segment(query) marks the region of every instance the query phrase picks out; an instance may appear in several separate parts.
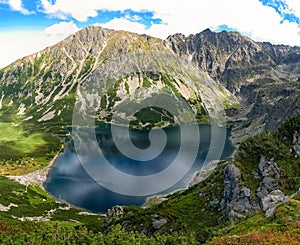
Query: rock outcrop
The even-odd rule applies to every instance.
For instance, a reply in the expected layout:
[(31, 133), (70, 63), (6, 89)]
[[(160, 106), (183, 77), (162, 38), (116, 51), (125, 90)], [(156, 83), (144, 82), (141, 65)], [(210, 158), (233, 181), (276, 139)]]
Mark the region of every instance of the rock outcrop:
[(295, 132), (293, 135), (292, 150), (295, 154), (296, 159), (297, 158), (300, 158), (300, 132), (298, 133), (299, 132)]
[(256, 192), (256, 196), (257, 196), (260, 203), (260, 206), (265, 213), (266, 217), (272, 216), (274, 211), (277, 206), (288, 200), (288, 198), (284, 194), (279, 188), (278, 181), (280, 177), (280, 171), (274, 159), (270, 159), (268, 162), (263, 155), (260, 160), (259, 167), (260, 175), (262, 176), (262, 180)]
[(160, 229), (163, 226), (168, 223), (168, 220), (166, 218), (162, 218), (158, 215), (156, 213), (153, 217), (152, 223), (152, 227), (156, 230)]
[(241, 173), (240, 169), (233, 164), (229, 164), (231, 165), (226, 166), (224, 170), (224, 185), (223, 198), (221, 202), (221, 208), (223, 212), (230, 217), (242, 217), (244, 213), (259, 209), (259, 205), (253, 196), (253, 194), (250, 189), (245, 187), (240, 184)]
[(268, 217), (273, 216), (274, 211), (277, 206), (287, 201), (288, 201), (288, 199), (281, 190), (274, 190), (267, 194), (267, 195), (260, 198), (262, 210), (265, 212), (265, 216)]
[(115, 206), (107, 210), (105, 221), (107, 224), (111, 222), (113, 220), (119, 219), (124, 213), (124, 210), (122, 206), (117, 206), (119, 205)]
[(240, 184), (241, 180), (241, 170), (233, 164), (227, 165), (224, 170), (224, 187), (223, 196), (221, 204), (221, 209), (223, 213), (230, 217), (243, 217), (248, 212), (261, 209), (265, 212), (266, 217), (272, 216), (274, 211), (277, 206), (289, 200), (289, 197), (284, 194), (280, 188), (278, 182), (280, 175), (280, 171), (274, 159), (267, 160), (262, 156), (259, 163), (259, 172), (253, 172), (253, 177), (259, 182), (259, 186), (254, 194), (249, 188), (248, 188)]
[(178, 34), (168, 37), (167, 42), (174, 52), (178, 53), (179, 55), (188, 57), (196, 63), (214, 79), (219, 81), (225, 87), (239, 98), (242, 108), (236, 111), (228, 110), (230, 125), (233, 129), (233, 142), (238, 143), (249, 137), (265, 130), (274, 130), (289, 117), (294, 114), (300, 113), (300, 85), (299, 80), (300, 62), (300, 47), (293, 47), (282, 45), (273, 45), (270, 43), (264, 43), (256, 42), (236, 32), (229, 32), (223, 31), (219, 33), (214, 33), (208, 29), (198, 34), (186, 37), (182, 34)]

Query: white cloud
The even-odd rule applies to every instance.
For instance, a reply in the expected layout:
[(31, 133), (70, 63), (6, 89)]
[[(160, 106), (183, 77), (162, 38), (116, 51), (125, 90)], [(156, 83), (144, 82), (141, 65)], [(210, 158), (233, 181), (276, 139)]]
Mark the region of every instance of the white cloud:
[(288, 13), (293, 14), (297, 16), (299, 19), (300, 17), (300, 1), (298, 0), (283, 0), (283, 2), (284, 2), (289, 6), (288, 10), (285, 11)]
[(1, 68), (13, 62), (17, 59), (34, 53), (47, 47), (53, 45), (62, 40), (71, 34), (79, 30), (77, 26), (72, 22), (61, 22), (45, 29), (40, 31), (33, 31), (31, 30), (27, 31), (15, 30), (17, 31), (0, 32), (0, 57), (4, 57), (7, 59), (0, 59), (0, 68)]
[[(65, 18), (71, 16), (79, 21), (86, 21), (90, 17), (95, 17), (97, 14), (97, 10), (122, 11), (129, 9), (136, 11), (152, 11), (154, 14), (154, 18), (160, 18), (164, 23), (152, 25), (148, 30), (144, 25), (132, 23), (135, 19), (130, 16), (124, 18), (114, 19), (107, 23), (101, 23), (106, 27), (110, 27), (116, 29), (121, 29), (138, 32), (141, 32), (163, 38), (169, 35), (180, 32), (186, 35), (198, 33), (204, 29), (209, 28), (215, 29), (219, 26), (226, 25), (248, 35), (257, 40), (270, 41), (276, 43), (283, 43), (293, 45), (300, 45), (299, 27), (297, 24), (287, 22), (281, 23), (281, 16), (272, 8), (264, 5), (258, 0), (250, 0), (246, 1), (236, 0), (203, 0), (199, 1), (191, 0), (178, 0), (175, 4), (174, 0), (104, 0), (100, 1), (96, 0), (75, 0), (71, 1), (67, 0), (57, 0), (53, 5), (47, 0), (41, 0), (46, 12), (47, 13)], [(290, 5), (291, 11), (300, 17), (300, 0), (283, 0)]]
[(136, 22), (134, 22), (124, 18), (116, 18), (106, 23), (94, 24), (97, 25), (98, 25), (104, 28), (106, 28), (118, 30), (125, 30), (130, 32), (134, 32), (140, 34), (142, 34), (146, 32), (146, 29), (144, 25)]
[(22, 6), (22, 0), (10, 0), (7, 2), (13, 10), (20, 12), (25, 15), (28, 15), (36, 13), (34, 11), (30, 11), (26, 9)]
[(71, 21), (72, 22), (61, 22), (57, 24), (51, 25), (53, 26), (47, 27), (44, 31), (44, 32), (48, 37), (55, 36), (53, 37), (63, 38), (78, 31), (79, 29), (75, 23)]
[[(176, 2), (173, 0), (100, 0), (57, 0), (53, 5), (51, 1), (45, 0), (41, 0), (43, 11), (51, 16), (55, 16), (64, 19), (72, 17), (81, 22), (87, 21), (89, 17), (95, 17), (98, 10), (117, 11), (123, 11), (129, 9), (137, 12), (142, 11), (149, 11), (154, 13), (153, 18), (157, 18), (161, 19), (163, 23), (159, 24), (154, 24), (148, 29), (143, 24), (135, 22), (140, 17), (128, 15), (122, 18), (116, 18), (106, 23), (98, 23), (102, 26), (108, 28), (125, 30), (141, 34), (143, 33), (157, 37), (165, 38), (169, 35), (177, 33), (182, 33), (186, 35), (197, 33), (207, 28), (215, 30), (221, 25), (225, 25), (249, 36), (255, 40), (262, 41), (269, 41), (275, 43), (280, 43), (300, 46), (300, 29), (298, 24), (285, 21), (281, 24), (282, 18), (272, 7), (265, 6), (258, 0), (249, 0), (245, 1), (237, 0), (177, 0)], [(0, 33), (0, 57), (8, 57), (6, 60), (0, 59), (0, 67), (11, 62), (18, 57), (32, 53), (61, 40), (68, 35), (73, 33), (78, 30), (77, 26), (72, 22), (62, 22), (45, 29), (45, 31), (35, 32), (20, 32)], [(300, 18), (300, 0), (283, 0), (290, 6), (289, 11)], [(23, 8), (21, 0), (9, 0), (10, 4), (14, 9), (19, 11)]]
[(52, 5), (51, 1), (45, 0), (41, 0), (41, 3), (45, 13), (58, 18), (62, 19), (66, 19), (70, 16), (77, 20), (81, 22), (88, 21), (86, 20), (90, 17), (96, 17), (97, 15), (97, 10), (101, 9), (101, 5), (99, 5), (99, 1), (101, 4), (101, 1), (89, 0), (81, 1), (83, 0), (58, 0), (53, 4)]
[(136, 15), (134, 15), (126, 14), (125, 16), (125, 20), (126, 19), (133, 21), (138, 21), (142, 19), (140, 16)]

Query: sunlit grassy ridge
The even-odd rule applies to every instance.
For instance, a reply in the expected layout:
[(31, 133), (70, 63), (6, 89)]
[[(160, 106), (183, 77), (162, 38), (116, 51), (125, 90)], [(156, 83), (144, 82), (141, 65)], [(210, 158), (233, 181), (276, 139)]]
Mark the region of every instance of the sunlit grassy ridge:
[(16, 125), (12, 123), (1, 123), (0, 121), (0, 138), (2, 143), (5, 148), (6, 145), (6, 147), (10, 146), (14, 151), (20, 151), (21, 153), (28, 154), (32, 153), (38, 149), (40, 147), (46, 144), (46, 142), (44, 141), (41, 133), (35, 133), (27, 135), (26, 134), (26, 133), (20, 125)]
[(25, 115), (18, 115), (16, 108), (12, 105), (3, 107), (0, 113), (0, 149), (1, 147), (0, 156), (0, 170), (2, 174), (13, 174), (11, 175), (25, 174), (42, 168), (48, 165), (49, 163), (61, 148), (61, 143), (58, 138), (51, 135), (51, 133), (44, 130), (39, 129), (32, 124), (26, 121)]

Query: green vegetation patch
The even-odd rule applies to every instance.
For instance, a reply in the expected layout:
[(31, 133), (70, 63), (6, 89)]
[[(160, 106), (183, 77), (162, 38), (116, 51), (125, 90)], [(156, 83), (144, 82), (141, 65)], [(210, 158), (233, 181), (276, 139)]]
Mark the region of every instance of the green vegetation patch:
[(175, 123), (174, 117), (167, 111), (161, 108), (152, 106), (150, 107), (144, 108), (139, 111), (135, 114), (136, 120), (131, 122), (131, 126), (139, 126), (141, 122), (144, 127), (145, 128), (149, 129), (154, 127), (158, 127), (162, 122), (165, 126), (165, 123), (168, 123), (172, 125)]
[[(13, 151), (19, 151), (24, 154), (29, 154), (33, 152), (38, 148), (46, 144), (46, 142), (44, 141), (41, 133), (26, 134), (22, 127), (18, 125), (14, 125), (13, 123), (1, 123), (0, 121), (0, 131), (1, 149), (4, 149), (1, 147), (11, 147)], [(10, 156), (13, 157), (15, 156)]]
[(59, 140), (45, 133), (37, 132), (31, 132), (23, 129), (22, 125), (17, 125), (13, 123), (0, 123), (0, 169), (2, 173), (9, 174), (23, 174), (37, 170), (47, 166), (52, 159), (60, 149), (60, 144), (61, 144)]
[(281, 178), (278, 180), (282, 190), (287, 194), (295, 193), (300, 187), (300, 170), (299, 159), (295, 157), (291, 150), (292, 146), (292, 140), (294, 132), (300, 132), (300, 115), (296, 115), (288, 120), (280, 127), (278, 132), (267, 131), (249, 138), (242, 143), (236, 155), (236, 159), (235, 163), (242, 171), (242, 184), (250, 188), (255, 192), (260, 181), (256, 180), (253, 175), (253, 171), (259, 172), (259, 163), (262, 156), (264, 156), (267, 160), (274, 159), (281, 171)]
[(223, 235), (214, 237), (208, 244), (231, 244), (235, 245), (246, 244), (299, 244), (300, 236), (300, 231), (299, 227), (300, 223), (300, 202), (292, 198), (290, 201), (279, 206), (275, 211), (275, 216), (267, 218), (264, 215), (262, 211), (258, 211), (255, 215), (247, 217), (246, 219), (238, 221), (227, 228), (227, 232), (223, 229)]

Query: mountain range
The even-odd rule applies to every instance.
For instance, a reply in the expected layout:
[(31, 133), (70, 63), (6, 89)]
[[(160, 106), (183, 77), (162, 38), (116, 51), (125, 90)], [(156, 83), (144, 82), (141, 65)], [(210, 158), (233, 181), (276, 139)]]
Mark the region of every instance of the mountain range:
[[(25, 229), (15, 219), (45, 212), (43, 219), (54, 220), (64, 227), (66, 219), (71, 222), (64, 229), (71, 229), (75, 236), (91, 237), (105, 240), (102, 234), (108, 234), (107, 241), (118, 241), (109, 236), (127, 231), (137, 239), (142, 233), (146, 236), (138, 239), (156, 238), (161, 243), (179, 241), (207, 242), (215, 237), (224, 236), (223, 238), (212, 240), (212, 244), (223, 244), (226, 239), (235, 244), (248, 243), (253, 237), (232, 237), (238, 234), (245, 234), (251, 226), (260, 232), (271, 231), (273, 240), (273, 231), (280, 232), (282, 241), (289, 243), (285, 236), (300, 237), (299, 230), (299, 191), (300, 126), (299, 122), (300, 106), (300, 48), (254, 41), (236, 32), (213, 32), (208, 29), (198, 34), (187, 36), (176, 34), (163, 40), (144, 35), (92, 26), (81, 30), (55, 45), (19, 60), (0, 70), (0, 169), (2, 174), (29, 176), (47, 166), (62, 149), (62, 139), (69, 135), (72, 126), (81, 126), (79, 122), (93, 122), (92, 125), (104, 123), (128, 124), (134, 128), (158, 128), (176, 124), (209, 123), (230, 127), (232, 141), (238, 149), (232, 158), (215, 165), (201, 182), (184, 191), (178, 192), (148, 204), (148, 208), (130, 207), (115, 207), (108, 211), (106, 218), (86, 216), (79, 211), (56, 202), (37, 186), (23, 187), (4, 177), (0, 177), (0, 184), (12, 193), (0, 193), (7, 198), (1, 200), (1, 218), (8, 237), (12, 236), (12, 227), (24, 233), (38, 229), (34, 222)], [(51, 237), (54, 233), (63, 241), (63, 237), (56, 228), (47, 223), (41, 230), (46, 237), (46, 226), (51, 226)], [(80, 229), (72, 223), (71, 218), (81, 223)], [(85, 228), (93, 234), (85, 233)]]
[[(198, 34), (186, 37), (181, 34), (176, 34), (164, 40), (122, 31), (115, 31), (98, 27), (87, 27), (54, 46), (19, 60), (0, 71), (1, 99), (1, 108), (23, 117), (21, 121), (41, 125), (45, 128), (70, 125), (75, 101), (85, 106), (95, 107), (91, 103), (97, 103), (98, 121), (111, 121), (112, 113), (116, 115), (120, 104), (132, 103), (132, 101), (153, 96), (164, 89), (177, 94), (185, 99), (197, 116), (198, 122), (208, 122), (212, 115), (217, 115), (218, 108), (224, 108), (227, 114), (226, 121), (233, 131), (237, 143), (249, 136), (267, 129), (275, 129), (290, 116), (299, 112), (299, 67), (300, 48), (256, 42), (238, 33), (224, 31), (219, 33), (212, 32), (208, 29)], [(85, 99), (80, 93), (83, 86), (97, 81), (98, 95), (87, 94)], [(183, 70), (184, 62), (189, 62), (198, 67), (199, 71)], [(121, 80), (116, 83), (108, 83), (103, 74), (104, 70), (109, 73), (110, 79)], [(162, 126), (168, 123), (158, 121), (149, 126)], [(140, 123), (142, 118), (139, 118), (136, 124)], [(116, 60), (115, 57), (127, 58)], [(194, 73), (194, 77), (188, 73)]]

